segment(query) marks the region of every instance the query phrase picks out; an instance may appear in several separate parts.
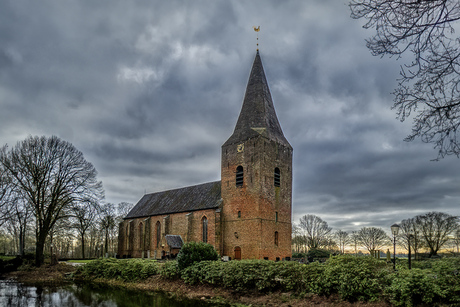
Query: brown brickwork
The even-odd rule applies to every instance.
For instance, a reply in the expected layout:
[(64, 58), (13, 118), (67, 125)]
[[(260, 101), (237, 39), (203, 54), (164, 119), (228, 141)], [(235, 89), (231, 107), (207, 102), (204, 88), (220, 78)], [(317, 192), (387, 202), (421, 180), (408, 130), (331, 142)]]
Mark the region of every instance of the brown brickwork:
[[(120, 225), (119, 240), (119, 256), (124, 257), (146, 257), (159, 258), (177, 253), (177, 249), (173, 250), (167, 246), (165, 235), (180, 235), (184, 242), (205, 240), (214, 246), (221, 256), (228, 256), (234, 259), (260, 259), (281, 260), (291, 257), (292, 152), (292, 148), (284, 136), (277, 118), (260, 57), (257, 51), (249, 79), (241, 111), (234, 132), (222, 146), (221, 181), (145, 195), (131, 211)], [(203, 237), (204, 223), (206, 219), (207, 236)]]
[[(242, 259), (263, 259), (267, 257), (272, 260), (291, 257), (291, 205), (292, 183), (292, 149), (261, 137), (237, 144), (229, 144), (222, 147), (222, 188), (221, 192), (224, 202), (222, 210), (223, 220), (223, 249), (220, 253), (234, 258), (234, 250), (237, 245), (241, 248)], [(244, 179), (242, 187), (237, 187), (235, 183), (236, 168), (240, 165), (244, 168)], [(277, 166), (281, 170), (280, 187), (274, 187), (274, 171)], [(275, 245), (275, 231), (278, 231), (278, 246)]]
[[(167, 234), (181, 235), (183, 242), (197, 241), (201, 241), (202, 237), (202, 227), (201, 222), (204, 216), (208, 221), (208, 242), (216, 247), (216, 215), (219, 216), (215, 209), (209, 209), (200, 211), (154, 216), (147, 218), (142, 218), (126, 220), (120, 224), (119, 241), (119, 257), (147, 257), (149, 254), (151, 258), (161, 259), (163, 255), (170, 256), (170, 250), (165, 238)], [(125, 234), (127, 229), (138, 229), (130, 236), (129, 249), (123, 248), (127, 243), (124, 235), (121, 235), (125, 228)], [(157, 248), (157, 223), (160, 222), (161, 228), (160, 241)], [(146, 229), (141, 232), (140, 229)]]

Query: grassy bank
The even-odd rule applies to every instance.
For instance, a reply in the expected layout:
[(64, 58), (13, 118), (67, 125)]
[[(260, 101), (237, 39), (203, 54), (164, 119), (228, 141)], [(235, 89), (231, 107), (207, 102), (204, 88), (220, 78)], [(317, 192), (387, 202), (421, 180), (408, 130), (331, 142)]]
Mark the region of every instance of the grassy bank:
[(196, 286), (222, 290), (237, 296), (255, 296), (268, 295), (282, 292), (285, 300), (301, 300), (305, 303), (314, 298), (362, 304), (374, 303), (380, 305), (402, 306), (425, 305), (451, 306), (460, 305), (460, 259), (454, 258), (415, 263), (413, 269), (409, 271), (403, 266), (398, 266), (397, 272), (393, 272), (392, 265), (369, 257), (359, 258), (348, 256), (338, 256), (330, 259), (325, 263), (300, 264), (295, 262), (278, 262), (251, 260), (225, 262), (217, 261), (205, 261), (194, 264), (179, 273), (176, 262), (159, 263), (153, 260), (132, 259), (128, 260), (102, 259), (91, 262), (77, 269), (73, 277), (82, 280), (94, 280), (99, 279), (137, 283), (149, 280), (158, 283), (162, 281), (185, 285), (189, 287)]
[(36, 285), (38, 284), (51, 285), (60, 284), (68, 282), (72, 282), (68, 278), (71, 273), (75, 272), (76, 267), (62, 263), (55, 265), (44, 265), (38, 268), (33, 266), (29, 265), (20, 266), (17, 271), (9, 272), (1, 276), (8, 279), (13, 279), (25, 284), (32, 284)]

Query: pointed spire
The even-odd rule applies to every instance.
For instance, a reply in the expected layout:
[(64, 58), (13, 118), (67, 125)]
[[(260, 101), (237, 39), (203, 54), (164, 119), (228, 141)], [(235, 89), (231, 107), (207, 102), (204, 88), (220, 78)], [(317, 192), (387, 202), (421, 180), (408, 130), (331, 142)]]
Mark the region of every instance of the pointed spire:
[(258, 51), (257, 51), (249, 78), (241, 111), (232, 136), (225, 142), (224, 146), (230, 144), (241, 142), (253, 137), (261, 135), (267, 138), (291, 147), (285, 138), (277, 118), (269, 88), (265, 75), (261, 59)]

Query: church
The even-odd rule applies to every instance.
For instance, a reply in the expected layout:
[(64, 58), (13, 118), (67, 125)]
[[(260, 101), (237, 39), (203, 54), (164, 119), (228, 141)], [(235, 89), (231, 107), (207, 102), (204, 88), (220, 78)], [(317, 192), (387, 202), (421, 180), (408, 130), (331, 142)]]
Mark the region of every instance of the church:
[(161, 259), (175, 257), (184, 243), (192, 241), (202, 241), (213, 245), (217, 251), (224, 259), (233, 260), (245, 259), (290, 260), (291, 256), (292, 170), (292, 148), (283, 133), (277, 117), (258, 49), (250, 73), (241, 110), (233, 133), (222, 146), (221, 163), (221, 180), (207, 183), (144, 195), (127, 215), (119, 227), (118, 256), (122, 258), (136, 257)]

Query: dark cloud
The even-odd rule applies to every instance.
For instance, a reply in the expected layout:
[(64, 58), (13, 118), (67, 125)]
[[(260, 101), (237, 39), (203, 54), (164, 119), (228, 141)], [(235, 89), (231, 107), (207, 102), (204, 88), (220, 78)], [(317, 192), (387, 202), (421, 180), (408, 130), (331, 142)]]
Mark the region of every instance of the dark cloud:
[(457, 159), (449, 157), (439, 162), (429, 161), (437, 156), (431, 145), (418, 142), (406, 143), (402, 140), (410, 131), (410, 122), (400, 123), (391, 107), (399, 69), (406, 59), (379, 59), (370, 55), (363, 40), (371, 33), (361, 28), (362, 22), (350, 19), (346, 1), (315, 0), (306, 2), (294, 1), (144, 1), (124, 2), (102, 1), (68, 1), (64, 2), (4, 1), (0, 3), (0, 143), (12, 145), (30, 135), (57, 135), (74, 144), (97, 168), (106, 190), (106, 201), (116, 203), (124, 201), (135, 202), (145, 193), (217, 180), (220, 176), (220, 147), (231, 134), (239, 113), (256, 46), (256, 34), (250, 27), (260, 25), (259, 47), (278, 116), (285, 135), (294, 148), (294, 188), (293, 217), (295, 222), (304, 214), (317, 214), (337, 229), (356, 230), (363, 226), (387, 227), (397, 221), (432, 209), (459, 215), (458, 203), (460, 199)]

